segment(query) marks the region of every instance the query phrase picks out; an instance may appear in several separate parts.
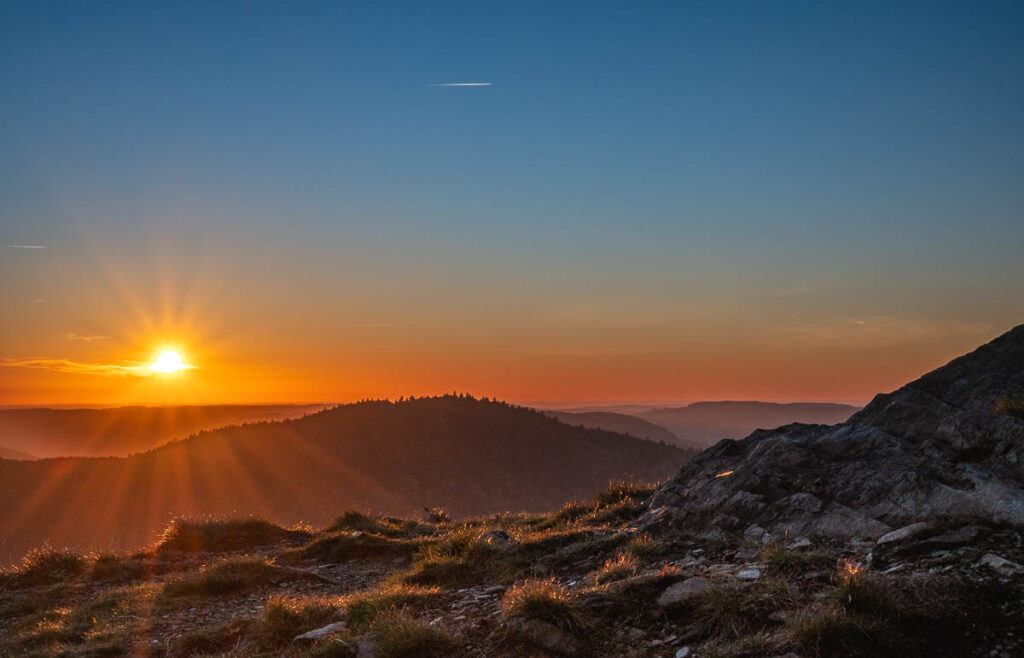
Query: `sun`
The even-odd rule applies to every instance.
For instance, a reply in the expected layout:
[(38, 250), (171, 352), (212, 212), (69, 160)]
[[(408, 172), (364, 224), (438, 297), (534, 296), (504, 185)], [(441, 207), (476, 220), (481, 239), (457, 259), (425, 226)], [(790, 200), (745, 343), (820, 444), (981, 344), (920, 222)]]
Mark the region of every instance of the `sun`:
[(165, 350), (160, 353), (149, 367), (152, 372), (159, 373), (172, 373), (189, 368), (182, 357), (177, 351), (171, 350)]

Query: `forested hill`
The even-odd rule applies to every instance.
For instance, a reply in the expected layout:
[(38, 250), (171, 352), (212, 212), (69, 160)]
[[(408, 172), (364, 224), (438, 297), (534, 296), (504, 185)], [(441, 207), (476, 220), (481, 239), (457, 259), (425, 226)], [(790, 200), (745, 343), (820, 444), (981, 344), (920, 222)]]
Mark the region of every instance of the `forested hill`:
[(610, 432), (567, 425), (533, 410), (468, 397), (446, 396), (397, 402), (377, 401), (345, 405), (295, 420), (230, 427), (207, 432), (128, 458), (60, 458), (28, 462), (0, 461), (0, 561), (8, 561), (43, 543), (86, 550), (128, 549), (149, 543), (171, 518), (180, 515), (242, 516), (254, 513), (282, 523), (325, 523), (347, 508), (393, 514), (419, 514), (425, 506), (440, 506), (456, 516), (506, 511), (548, 511), (573, 498), (591, 496), (611, 480), (633, 478), (656, 481), (671, 476), (692, 453), (674, 447)]

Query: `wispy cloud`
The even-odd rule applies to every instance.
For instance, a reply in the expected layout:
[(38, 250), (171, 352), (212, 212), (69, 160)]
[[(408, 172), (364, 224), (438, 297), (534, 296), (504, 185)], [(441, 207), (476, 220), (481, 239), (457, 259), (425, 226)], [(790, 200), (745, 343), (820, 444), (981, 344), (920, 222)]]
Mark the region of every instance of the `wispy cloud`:
[(94, 342), (98, 341), (111, 340), (111, 336), (99, 335), (79, 335), (75, 333), (67, 333), (63, 336), (69, 340), (88, 342)]
[(441, 83), (428, 85), (432, 87), (479, 87), (492, 86), (492, 82), (455, 82), (453, 83)]
[(148, 363), (124, 361), (115, 364), (85, 363), (62, 359), (6, 359), (0, 362), (0, 366), (41, 369), (64, 373), (96, 375), (132, 376), (141, 377), (153, 375)]
[(0, 248), (7, 249), (46, 249), (49, 247), (41, 245), (15, 244), (11, 245), (0, 245)]

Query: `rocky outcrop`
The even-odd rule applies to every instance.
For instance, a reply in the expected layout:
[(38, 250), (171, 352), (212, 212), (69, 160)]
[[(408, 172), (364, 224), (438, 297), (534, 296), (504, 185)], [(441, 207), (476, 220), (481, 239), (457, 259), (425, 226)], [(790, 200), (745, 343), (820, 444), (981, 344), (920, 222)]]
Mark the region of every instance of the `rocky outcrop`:
[(655, 494), (644, 525), (669, 526), (703, 536), (739, 535), (755, 524), (772, 536), (877, 537), (919, 521), (939, 517), (964, 520), (975, 519), (1024, 527), (1024, 324), (972, 352), (889, 394), (881, 394), (846, 422), (835, 426), (792, 424), (772, 430), (759, 430), (741, 441), (724, 440), (691, 460)]

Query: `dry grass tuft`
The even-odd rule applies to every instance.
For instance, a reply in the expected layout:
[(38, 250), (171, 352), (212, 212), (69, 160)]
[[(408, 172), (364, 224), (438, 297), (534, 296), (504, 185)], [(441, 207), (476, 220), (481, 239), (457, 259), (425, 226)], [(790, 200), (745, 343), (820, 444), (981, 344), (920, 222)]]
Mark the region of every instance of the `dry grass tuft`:
[(553, 579), (545, 580), (529, 580), (521, 583), (506, 591), (501, 603), (502, 611), (505, 617), (520, 617), (530, 619), (537, 619), (551, 623), (566, 631), (576, 630), (588, 627), (590, 623), (578, 598), (562, 585)]
[(610, 482), (607, 488), (602, 491), (597, 495), (596, 500), (599, 505), (606, 506), (616, 505), (625, 502), (645, 501), (652, 496), (657, 487), (656, 483), (643, 482), (633, 480), (629, 481), (618, 481)]
[(763, 579), (748, 586), (731, 583), (714, 583), (711, 588), (697, 598), (690, 613), (692, 619), (703, 635), (736, 638), (770, 624), (768, 616), (777, 611), (795, 607), (799, 601), (799, 593), (795, 587), (786, 581), (774, 579)]
[(374, 656), (378, 658), (446, 658), (454, 654), (459, 649), (459, 643), (455, 637), (446, 631), (419, 620), (414, 619), (399, 611), (390, 610), (377, 615), (372, 624), (372, 631), (375, 638)]
[(89, 579), (95, 582), (102, 582), (111, 584), (132, 582), (147, 577), (150, 572), (145, 559), (142, 555), (134, 554), (121, 555), (115, 554), (103, 554), (95, 557), (89, 570)]
[(66, 550), (43, 548), (29, 553), (23, 558), (22, 563), (18, 568), (12, 571), (3, 573), (0, 577), (0, 583), (11, 588), (25, 588), (62, 583), (85, 572), (87, 567), (87, 560), (79, 554)]
[(392, 584), (377, 589), (357, 593), (346, 597), (343, 601), (349, 623), (354, 628), (363, 627), (373, 622), (377, 615), (386, 610), (420, 607), (436, 599), (440, 594), (440, 590), (436, 587), (426, 587)]
[(289, 645), (296, 636), (341, 620), (341, 608), (337, 603), (325, 598), (293, 598), (278, 596), (270, 599), (266, 605), (256, 623), (255, 634), (261, 647), (268, 650)]
[(595, 585), (601, 585), (613, 581), (622, 579), (636, 574), (639, 569), (639, 564), (637, 558), (630, 554), (624, 553), (613, 558), (609, 558), (595, 574), (593, 578)]

